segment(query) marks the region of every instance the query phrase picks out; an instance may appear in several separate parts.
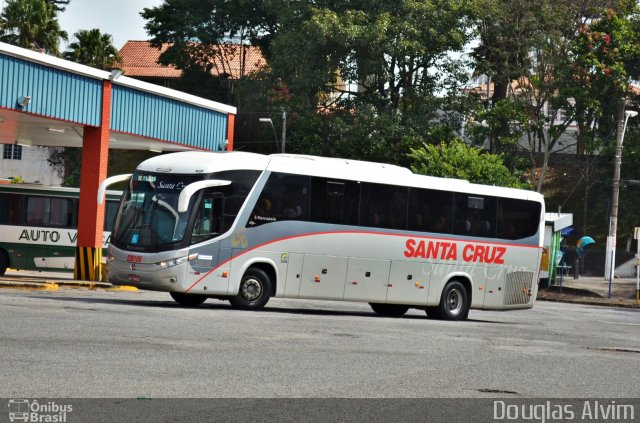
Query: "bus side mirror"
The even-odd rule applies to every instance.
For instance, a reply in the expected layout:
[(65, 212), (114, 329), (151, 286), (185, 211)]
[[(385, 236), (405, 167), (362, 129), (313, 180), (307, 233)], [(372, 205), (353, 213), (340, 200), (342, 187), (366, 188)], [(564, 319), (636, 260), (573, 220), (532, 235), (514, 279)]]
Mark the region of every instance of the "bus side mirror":
[(218, 180), (215, 179), (211, 180), (205, 180), (192, 183), (186, 186), (181, 192), (178, 199), (178, 213), (186, 212), (191, 198), (196, 192), (202, 189), (210, 187), (219, 186), (226, 186), (231, 184), (231, 181), (223, 180)]
[(117, 175), (107, 178), (99, 185), (97, 201), (98, 201), (98, 205), (102, 205), (104, 203), (105, 195), (107, 187), (116, 183), (131, 179), (132, 174), (120, 174), (122, 175)]

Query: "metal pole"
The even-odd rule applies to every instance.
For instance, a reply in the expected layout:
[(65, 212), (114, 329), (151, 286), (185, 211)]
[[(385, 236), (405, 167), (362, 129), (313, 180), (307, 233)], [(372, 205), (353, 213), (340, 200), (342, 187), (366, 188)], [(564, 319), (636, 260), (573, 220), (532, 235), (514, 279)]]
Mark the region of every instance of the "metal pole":
[[(610, 217), (609, 234), (607, 238), (605, 272), (605, 280), (614, 278), (614, 270), (616, 241), (617, 223), (620, 179), (622, 146), (623, 144), (625, 124), (626, 123), (625, 114), (626, 99), (622, 98), (619, 105), (615, 157), (614, 174), (613, 179), (611, 208), (610, 213)], [(611, 262), (607, 261), (611, 258)]]
[(609, 283), (608, 297), (609, 299), (611, 298), (612, 288), (613, 268), (614, 266), (614, 255), (615, 251), (612, 251), (611, 256), (612, 254), (611, 261), (611, 270), (610, 274)]
[(640, 236), (637, 240), (636, 268), (636, 301), (639, 305), (640, 303)]
[(281, 152), (285, 154), (286, 134), (286, 127), (287, 113), (285, 109), (283, 107), (282, 112), (282, 147)]

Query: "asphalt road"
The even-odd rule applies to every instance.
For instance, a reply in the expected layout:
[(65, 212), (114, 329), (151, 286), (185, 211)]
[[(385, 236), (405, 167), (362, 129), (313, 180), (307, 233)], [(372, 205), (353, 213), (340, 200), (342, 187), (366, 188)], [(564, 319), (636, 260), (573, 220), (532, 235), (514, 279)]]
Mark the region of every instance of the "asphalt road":
[(467, 322), (430, 321), (422, 311), (412, 310), (402, 319), (376, 317), (366, 304), (272, 299), (264, 311), (250, 312), (231, 309), (226, 302), (211, 299), (197, 309), (181, 308), (166, 293), (92, 291), (85, 289), (62, 288), (57, 291), (33, 291), (0, 289), (0, 397), (135, 398), (191, 398), (286, 397), (327, 398), (379, 397), (392, 398), (463, 397), (640, 398), (640, 310), (540, 302), (531, 310), (503, 312), (472, 311)]

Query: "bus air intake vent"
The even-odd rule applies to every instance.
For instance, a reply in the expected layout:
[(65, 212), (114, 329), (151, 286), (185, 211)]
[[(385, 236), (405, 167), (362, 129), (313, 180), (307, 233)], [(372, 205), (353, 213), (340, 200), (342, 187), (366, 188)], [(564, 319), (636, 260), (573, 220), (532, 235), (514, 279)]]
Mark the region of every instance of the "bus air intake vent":
[(533, 277), (533, 272), (516, 271), (516, 272), (507, 273), (506, 280), (506, 284), (504, 298), (504, 305), (508, 305), (527, 304), (531, 299), (531, 289)]

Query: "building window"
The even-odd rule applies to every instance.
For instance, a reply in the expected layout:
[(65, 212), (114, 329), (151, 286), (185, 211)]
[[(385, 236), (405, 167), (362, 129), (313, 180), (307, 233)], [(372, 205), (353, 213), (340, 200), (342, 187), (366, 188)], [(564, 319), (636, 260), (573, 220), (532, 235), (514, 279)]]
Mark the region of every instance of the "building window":
[(13, 144), (6, 144), (4, 145), (3, 154), (3, 159), (6, 159), (21, 160), (22, 156), (22, 146)]

